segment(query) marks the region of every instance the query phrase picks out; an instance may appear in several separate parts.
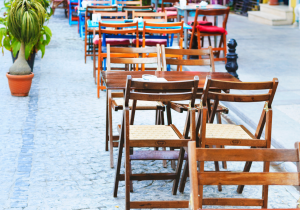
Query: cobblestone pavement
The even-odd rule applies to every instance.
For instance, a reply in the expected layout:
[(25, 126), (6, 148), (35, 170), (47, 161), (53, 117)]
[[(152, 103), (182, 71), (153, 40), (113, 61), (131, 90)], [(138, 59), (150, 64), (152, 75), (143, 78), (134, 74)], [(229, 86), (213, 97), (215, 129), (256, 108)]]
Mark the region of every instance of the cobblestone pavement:
[[(77, 33), (77, 26), (70, 27), (61, 10), (57, 10), (49, 25), (53, 32), (53, 38), (46, 50), (46, 54), (43, 59), (37, 58), (34, 71), (35, 75), (29, 97), (21, 98), (11, 96), (9, 90), (5, 74), (11, 64), (10, 54), (6, 51), (4, 56), (0, 56), (0, 112), (0, 209), (22, 209), (26, 210), (43, 209), (60, 209), (64, 210), (73, 209), (124, 209), (124, 183), (120, 183), (118, 197), (114, 198), (112, 194), (115, 171), (109, 167), (109, 153), (104, 151), (105, 113), (105, 92), (101, 92), (101, 98), (97, 100), (95, 86), (92, 75), (92, 62), (89, 58), (87, 64), (84, 64), (83, 49), (83, 43)], [(184, 194), (171, 195), (172, 181), (145, 181), (133, 183), (134, 191), (131, 195), (133, 200), (147, 199), (152, 200), (176, 200), (189, 199), (189, 182)], [(273, 208), (295, 207), (298, 196), (297, 190), (293, 187), (270, 187), (269, 206)], [(205, 196), (224, 197), (260, 197), (262, 188), (246, 186), (243, 195), (236, 194), (236, 186), (224, 186), (222, 192), (217, 192), (217, 187), (205, 187)], [(161, 161), (141, 161), (133, 163), (133, 174), (142, 171), (160, 172), (172, 170), (169, 162), (167, 168), (162, 168)], [(154, 113), (140, 110), (136, 124), (143, 124), (145, 119), (154, 121)], [(183, 129), (184, 114), (173, 114), (176, 126)], [(243, 169), (243, 163), (233, 164), (228, 162), (228, 169), (236, 171)], [(120, 122), (121, 111), (114, 113), (114, 128)], [(262, 165), (258, 163), (253, 165), (253, 171), (262, 171)], [(212, 163), (206, 163), (207, 169), (213, 169)], [(4, 0), (0, 0), (1, 6)], [(277, 166), (271, 169), (276, 170)]]

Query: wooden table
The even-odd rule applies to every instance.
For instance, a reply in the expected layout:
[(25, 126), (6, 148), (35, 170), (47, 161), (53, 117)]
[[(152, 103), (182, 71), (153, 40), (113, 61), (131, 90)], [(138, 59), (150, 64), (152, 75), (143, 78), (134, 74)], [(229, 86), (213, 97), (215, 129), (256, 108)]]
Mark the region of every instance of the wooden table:
[[(187, 71), (178, 72), (172, 71), (102, 71), (102, 77), (106, 85), (107, 92), (106, 93), (106, 142), (109, 141), (108, 118), (108, 92), (112, 90), (124, 90), (126, 86), (127, 75), (131, 75), (133, 79), (134, 78), (142, 78), (142, 74), (149, 74), (157, 76), (159, 78), (164, 78), (168, 81), (176, 81), (193, 80), (195, 76), (199, 76), (199, 83), (198, 90), (202, 92), (206, 80), (206, 76), (210, 75), (212, 79), (225, 81), (236, 82), (241, 82), (239, 80), (228, 73), (218, 72), (209, 72)], [(116, 138), (118, 137), (113, 137)]]

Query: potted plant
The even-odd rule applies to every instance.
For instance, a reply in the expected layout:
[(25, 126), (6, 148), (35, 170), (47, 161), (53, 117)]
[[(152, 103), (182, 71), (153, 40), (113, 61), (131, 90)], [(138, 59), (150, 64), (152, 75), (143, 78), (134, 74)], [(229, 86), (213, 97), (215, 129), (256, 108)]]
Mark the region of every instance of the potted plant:
[[(4, 48), (11, 52), (12, 56), (13, 63), (17, 59), (19, 50), (20, 50), (21, 44), (15, 37), (11, 34), (7, 25), (7, 18), (12, 6), (13, 0), (9, 0), (4, 2), (4, 7), (1, 9), (4, 10), (4, 17), (0, 17), (0, 24), (4, 25), (0, 29), (0, 47), (2, 47), (2, 53), (4, 53)], [(40, 49), (42, 53), (42, 59), (45, 53), (45, 48), (50, 42), (52, 35), (50, 28), (44, 25), (43, 25), (36, 43), (31, 43), (30, 45), (26, 45), (25, 50), (25, 56), (28, 63), (32, 71), (33, 71), (35, 55)], [(53, 13), (50, 4), (49, 0), (36, 0), (44, 7), (45, 11), (50, 10), (45, 15), (44, 23), (48, 22), (48, 21)]]
[[(11, 3), (11, 7), (7, 14), (6, 25), (7, 23), (7, 29), (9, 33), (14, 38), (10, 43), (13, 49), (17, 49), (15, 45), (19, 45), (20, 48), (17, 60), (13, 64), (6, 75), (8, 79), (10, 89), (12, 95), (17, 96), (27, 96), (29, 92), (31, 86), (31, 82), (34, 75), (31, 70), (26, 60), (29, 56), (31, 51), (38, 41), (45, 20), (46, 12), (43, 6), (39, 1), (35, 0), (15, 0)], [(4, 38), (3, 44), (8, 44), (8, 39)]]

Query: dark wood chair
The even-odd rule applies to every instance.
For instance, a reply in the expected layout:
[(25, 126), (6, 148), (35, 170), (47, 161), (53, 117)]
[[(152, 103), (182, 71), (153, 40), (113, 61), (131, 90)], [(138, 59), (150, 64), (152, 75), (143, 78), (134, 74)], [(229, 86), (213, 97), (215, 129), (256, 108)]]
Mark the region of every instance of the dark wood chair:
[[(197, 9), (192, 30), (191, 39), (189, 48), (192, 49), (192, 40), (194, 40), (194, 37), (197, 37), (198, 47), (198, 49), (201, 49), (201, 44), (200, 40), (205, 40), (200, 38), (208, 37), (209, 39), (209, 45), (211, 46), (210, 36), (219, 36), (220, 38), (219, 47), (215, 47), (211, 49), (215, 52), (216, 50), (216, 56), (215, 61), (227, 61), (226, 58), (227, 53), (226, 38), (227, 33), (226, 28), (230, 8), (229, 7), (226, 9), (209, 9), (207, 10)], [(222, 27), (208, 25), (204, 25), (199, 22), (198, 20), (198, 16), (221, 16), (219, 15), (224, 15), (223, 24), (222, 22)], [(224, 57), (220, 58), (220, 51), (224, 51)]]
[[(120, 139), (115, 181), (114, 197), (117, 196), (119, 181), (125, 181), (125, 210), (140, 208), (166, 208), (187, 207), (187, 201), (130, 201), (130, 180), (174, 180), (172, 193), (176, 195), (184, 155), (184, 151), (183, 147), (187, 147), (187, 142), (195, 139), (195, 114), (194, 103), (198, 85), (198, 77), (195, 77), (194, 80), (177, 82), (152, 82), (136, 81), (128, 74), (124, 99), (125, 103), (124, 112), (122, 123), (119, 127)], [(185, 139), (174, 125), (131, 125), (129, 115), (129, 100), (131, 99), (135, 105), (137, 100), (154, 101), (160, 101), (189, 100), (190, 104), (191, 134), (191, 139)], [(178, 160), (177, 168), (175, 173), (153, 173), (131, 174), (131, 162), (138, 160), (171, 160), (173, 159)], [(146, 150), (134, 151), (138, 147), (181, 147), (181, 151), (166, 151)], [(123, 146), (125, 151), (125, 174), (120, 174)], [(150, 58), (142, 58), (145, 59), (152, 59)]]
[[(244, 149), (226, 149), (204, 148), (197, 148), (195, 140), (194, 142), (189, 142), (188, 147), (188, 157), (190, 165), (189, 173), (190, 175), (190, 188), (191, 192), (190, 207), (191, 210), (195, 210), (202, 209), (203, 205), (234, 206), (258, 206), (265, 209), (268, 207), (268, 185), (292, 185), (299, 186), (300, 182), (299, 177), (299, 169), (298, 167), (298, 172), (269, 172), (270, 162), (280, 161), (287, 162), (296, 162), (299, 167), (299, 154), (300, 141), (295, 143), (295, 149), (272, 149), (268, 148)], [(262, 198), (203, 198), (203, 185), (263, 185)], [(217, 172), (219, 173), (204, 171), (204, 161), (257, 161), (264, 162), (264, 167), (263, 172), (251, 172), (247, 173), (239, 172)], [(200, 170), (197, 170), (197, 160), (200, 164)]]
[[(165, 65), (173, 65), (177, 66), (177, 71), (178, 69), (182, 70), (182, 66), (199, 66), (199, 71), (205, 71), (205, 67), (207, 67), (206, 71), (215, 72), (214, 58), (211, 45), (206, 49), (170, 49), (166, 48), (164, 53), (170, 57), (162, 60), (167, 62)], [(180, 113), (185, 112), (183, 111), (188, 111), (189, 105), (190, 104), (174, 102), (170, 102), (169, 104), (166, 104), (167, 108), (168, 123), (172, 124), (172, 121), (170, 109), (172, 109)], [(222, 124), (221, 118), (221, 114), (228, 114), (229, 111), (228, 108), (219, 104), (216, 111), (217, 123)], [(190, 59), (184, 59), (184, 56), (194, 56), (199, 58), (192, 60)], [(198, 92), (196, 98), (201, 99), (203, 93)], [(183, 193), (184, 185), (179, 185), (179, 191)], [(200, 104), (195, 103), (196, 112), (199, 108)], [(226, 170), (227, 166), (225, 160), (222, 165)], [(184, 138), (188, 138), (188, 133), (186, 133)], [(175, 167), (174, 163), (172, 163), (172, 167)], [(164, 48), (164, 46), (161, 47)], [(183, 184), (185, 183), (180, 183)]]
[[(278, 84), (278, 79), (274, 77), (273, 81), (265, 82), (225, 82), (211, 79), (208, 75), (206, 81), (201, 101), (203, 103), (200, 107), (198, 111), (196, 131), (197, 133), (197, 146), (203, 148), (207, 146), (211, 147), (215, 145), (218, 146), (250, 146), (253, 148), (271, 148), (272, 116), (272, 104)], [(265, 103), (255, 134), (252, 134), (247, 128), (242, 125), (226, 124), (212, 124), (215, 116), (218, 105), (220, 101), (231, 102), (265, 102)], [(216, 88), (223, 90), (248, 90), (250, 94), (238, 94), (220, 93), (212, 91)], [(181, 182), (185, 182), (188, 171), (188, 165), (186, 165)], [(252, 162), (247, 162), (244, 169), (244, 172), (249, 172), (251, 167)], [(265, 139), (261, 139), (262, 132), (266, 124), (265, 133)], [(238, 193), (242, 193), (244, 186), (240, 185), (238, 188)], [(260, 92), (268, 90), (268, 92), (263, 94)], [(213, 102), (213, 106), (211, 106), (211, 99)], [(216, 172), (220, 169), (216, 168)], [(259, 91), (260, 93), (254, 92)]]
[[(157, 45), (155, 48), (111, 48), (109, 44), (107, 46), (107, 71), (112, 71), (112, 64), (132, 64), (139, 65), (143, 63), (151, 64), (155, 64), (158, 71), (161, 71), (161, 54), (164, 55), (164, 51), (161, 51), (160, 46)], [(113, 147), (118, 147), (118, 136), (113, 136), (112, 117), (112, 111), (116, 111), (123, 110), (124, 100), (124, 92), (112, 92), (108, 91), (108, 112), (109, 140), (110, 142), (106, 142), (106, 147), (108, 151), (108, 143), (109, 143), (110, 159), (110, 165), (112, 169), (114, 167), (113, 154)], [(164, 124), (164, 112), (165, 108), (163, 103), (159, 101), (142, 101), (140, 100), (135, 103), (131, 100), (129, 102), (129, 107), (132, 111), (132, 116), (130, 122), (133, 126), (134, 122), (134, 116), (136, 110), (156, 110), (155, 119), (155, 124), (158, 125)], [(140, 54), (145, 52), (156, 54), (156, 57), (148, 58), (140, 58)]]

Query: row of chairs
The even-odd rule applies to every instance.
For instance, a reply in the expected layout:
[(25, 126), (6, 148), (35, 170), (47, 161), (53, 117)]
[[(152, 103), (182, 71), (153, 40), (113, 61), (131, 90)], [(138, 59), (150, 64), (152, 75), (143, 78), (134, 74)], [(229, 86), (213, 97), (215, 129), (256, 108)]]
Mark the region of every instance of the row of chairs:
[[(168, 36), (174, 34), (179, 34), (180, 36), (179, 49), (182, 49), (183, 37), (183, 22), (173, 23), (163, 23), (151, 22), (145, 21), (142, 34), (142, 41), (139, 37), (139, 33), (138, 22), (134, 23), (128, 23), (118, 24), (118, 27), (116, 28), (116, 24), (103, 23), (99, 22), (99, 34), (97, 37), (95, 34), (93, 52), (94, 58), (93, 60), (94, 64), (93, 75), (97, 81), (97, 89), (98, 99), (100, 96), (100, 90), (105, 89), (105, 87), (101, 79), (101, 71), (106, 68), (102, 63), (107, 56), (106, 48), (102, 46), (102, 39), (98, 38), (105, 34), (106, 36), (110, 35), (115, 37), (119, 37), (121, 35), (126, 35), (128, 38), (128, 34), (132, 34), (132, 43), (130, 43), (130, 39), (127, 38), (123, 39), (118, 38), (106, 39), (109, 44), (113, 46), (125, 46), (144, 47), (160, 45), (164, 45), (168, 47), (171, 45)], [(161, 34), (163, 37), (163, 39), (158, 39), (146, 38), (150, 36), (146, 34)], [(177, 27), (174, 29), (163, 29), (160, 27)], [(145, 71), (145, 65), (142, 65), (140, 69)], [(98, 67), (96, 67), (96, 58), (98, 58)], [(141, 56), (145, 57), (147, 55), (145, 53)], [(98, 70), (98, 74), (96, 77), (96, 70)], [(158, 12), (156, 16), (161, 15)], [(166, 54), (167, 58), (170, 55)], [(147, 28), (151, 26), (153, 28)], [(140, 70), (137, 67), (136, 70)], [(167, 70), (164, 67), (163, 70)], [(141, 14), (137, 14), (138, 16)]]
[[(145, 82), (132, 80), (131, 76), (128, 76), (127, 85), (124, 96), (124, 113), (121, 125), (117, 126), (120, 133), (118, 159), (115, 181), (114, 196), (117, 196), (118, 185), (120, 181), (125, 181), (126, 201), (126, 209), (147, 207), (148, 208), (188, 208), (188, 201), (130, 201), (130, 193), (133, 189), (131, 186), (131, 180), (174, 180), (172, 193), (176, 195), (180, 177), (181, 175), (181, 182), (185, 182), (186, 170), (180, 174), (184, 159), (187, 145), (189, 141), (195, 142), (196, 146), (200, 148), (211, 147), (215, 145), (246, 146), (250, 146), (254, 148), (270, 148), (271, 142), (272, 111), (271, 105), (278, 83), (277, 78), (270, 82), (248, 83), (234, 83), (217, 81), (211, 80), (208, 76), (201, 98), (202, 104), (200, 104), (197, 118), (196, 115), (195, 100), (198, 94), (198, 78), (191, 81), (173, 82)], [(155, 102), (160, 101), (168, 104), (174, 101), (186, 100), (190, 100), (190, 107), (187, 113), (185, 129), (182, 134), (174, 124), (149, 126), (145, 125), (134, 125), (132, 120), (135, 116), (135, 108), (138, 100)], [(262, 113), (260, 121), (255, 135), (251, 134), (244, 126), (212, 124), (216, 108), (220, 101), (243, 102), (255, 102), (264, 101), (266, 105)], [(174, 173), (152, 174), (131, 174), (131, 162), (137, 160), (178, 160), (177, 167)], [(253, 91), (258, 90), (268, 90), (267, 94), (259, 94), (239, 95), (219, 92), (215, 92), (216, 89), (221, 90), (249, 90)], [(133, 148), (140, 147), (159, 147), (163, 147), (180, 148), (180, 151), (154, 151), (156, 150), (137, 151)], [(240, 201), (233, 202), (222, 199), (211, 199), (204, 205), (237, 205)], [(267, 189), (268, 186), (264, 186), (264, 198), (256, 201), (244, 202), (244, 205), (248, 205), (261, 206), (266, 205), (262, 199), (266, 199)], [(123, 146), (125, 151), (125, 174), (120, 174)], [(264, 140), (260, 139), (262, 130), (266, 124), (266, 135)], [(247, 161), (244, 172), (249, 172), (252, 161)], [(264, 162), (264, 172), (269, 172), (269, 162)], [(135, 64), (139, 61), (133, 58), (127, 61)], [(220, 172), (211, 172), (210, 177), (217, 176)], [(209, 108), (212, 99), (214, 103), (213, 107)], [(132, 100), (132, 107), (129, 106), (129, 100)], [(214, 153), (216, 160), (219, 153)], [(188, 160), (185, 165), (188, 171)], [(213, 183), (219, 185), (218, 180)], [(200, 165), (203, 170), (204, 165)]]
[[(211, 48), (200, 50), (178, 49), (165, 48), (164, 46), (153, 48), (131, 48), (130, 50), (126, 48), (113, 48), (107, 45), (107, 67), (108, 65), (107, 71), (112, 71), (112, 65), (116, 63), (115, 58), (119, 58), (118, 63), (116, 64), (125, 63), (124, 59), (129, 57), (132, 58), (142, 57), (143, 62), (149, 62), (157, 67), (157, 70), (166, 69), (166, 65), (173, 65), (178, 68), (178, 66), (199, 66), (199, 71), (215, 72), (213, 53)], [(117, 139), (113, 136), (112, 119), (112, 111), (116, 111), (123, 110), (123, 106), (124, 102), (123, 98), (124, 94), (114, 92), (112, 93), (108, 92), (108, 96), (109, 136), (110, 142), (106, 141), (106, 151), (110, 146), (110, 159), (111, 167), (114, 167), (113, 158), (113, 147), (118, 145), (113, 141)], [(165, 112), (164, 104), (160, 102), (145, 102), (139, 101), (135, 107), (136, 110), (156, 110), (155, 120), (156, 118), (156, 124), (164, 124), (164, 110)], [(168, 124), (172, 124), (171, 109), (181, 113), (188, 111), (188, 104), (182, 103), (173, 103), (167, 104), (167, 120)], [(221, 113), (227, 114), (228, 110), (226, 107), (219, 105), (216, 111), (217, 121), (221, 124)], [(148, 60), (146, 57), (141, 55), (145, 53), (156, 55), (155, 59)], [(187, 55), (199, 56), (199, 58), (195, 60), (183, 59)], [(201, 94), (197, 94), (196, 98), (200, 99)], [(200, 104), (194, 104), (198, 108)], [(132, 100), (130, 103), (130, 107), (132, 107)], [(169, 58), (165, 56), (169, 54)], [(125, 61), (127, 63), (133, 61)], [(119, 61), (121, 57), (123, 60)], [(137, 63), (136, 65), (141, 64), (142, 63)], [(132, 118), (132, 124), (134, 118)], [(126, 50), (126, 53), (123, 51)]]

